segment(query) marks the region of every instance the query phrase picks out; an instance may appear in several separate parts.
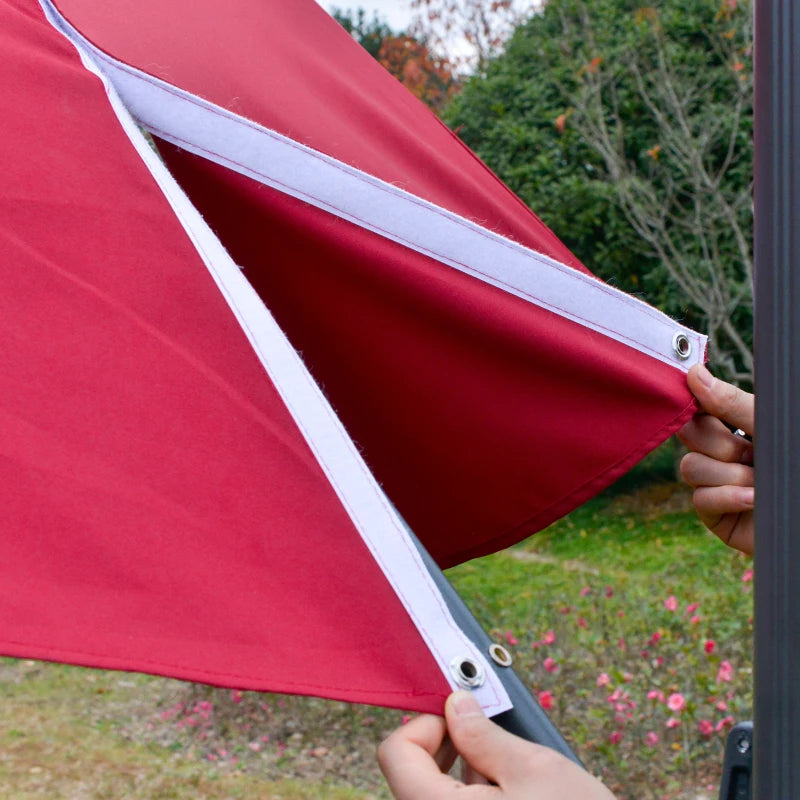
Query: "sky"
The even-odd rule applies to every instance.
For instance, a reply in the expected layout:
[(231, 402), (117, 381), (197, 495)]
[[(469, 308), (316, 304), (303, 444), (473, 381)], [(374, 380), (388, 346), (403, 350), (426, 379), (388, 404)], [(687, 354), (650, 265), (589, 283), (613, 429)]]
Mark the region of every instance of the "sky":
[(316, 0), (327, 10), (336, 7), (346, 10), (364, 8), (371, 19), (373, 11), (377, 12), (378, 16), (389, 24), (392, 29), (399, 30), (406, 28), (410, 22), (411, 16), (408, 0)]

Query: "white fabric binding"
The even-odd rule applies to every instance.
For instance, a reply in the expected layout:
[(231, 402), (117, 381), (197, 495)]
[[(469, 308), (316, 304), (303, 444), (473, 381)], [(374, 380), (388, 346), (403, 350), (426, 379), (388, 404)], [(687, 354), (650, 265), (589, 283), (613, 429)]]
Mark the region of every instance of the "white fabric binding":
[[(121, 62), (107, 56), (70, 27), (69, 37), (91, 52), (137, 122), (161, 138), (401, 244), (632, 347), (684, 372), (704, 358), (707, 338), (687, 328), (643, 302), (596, 279), (501, 236), (447, 210)], [(692, 346), (689, 358), (677, 357), (672, 344), (677, 333), (685, 334)]]
[[(272, 381), (311, 448), (354, 525), (406, 609), (451, 688), (459, 689), (448, 667), (454, 659), (471, 658), (483, 666), (488, 680), (473, 693), (489, 716), (512, 708), (508, 695), (481, 652), (458, 627), (396, 513), (364, 463), (355, 446), (288, 340), (227, 252), (150, 147), (114, 86), (114, 82), (96, 62), (97, 54), (47, 0), (40, 0), (49, 22), (73, 43), (87, 69), (102, 79), (111, 104), (126, 133), (163, 192), (239, 322)], [(178, 107), (172, 113), (184, 113)]]

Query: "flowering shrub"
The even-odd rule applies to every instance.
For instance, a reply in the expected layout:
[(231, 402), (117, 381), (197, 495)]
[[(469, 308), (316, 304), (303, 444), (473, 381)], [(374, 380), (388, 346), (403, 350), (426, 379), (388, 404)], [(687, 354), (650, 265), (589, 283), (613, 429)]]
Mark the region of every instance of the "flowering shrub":
[(746, 570), (740, 583), (746, 587), (738, 608), (720, 616), (724, 603), (696, 600), (679, 594), (631, 596), (630, 587), (584, 586), (570, 598), (561, 596), (552, 601), (547, 618), (552, 626), (545, 631), (517, 632), (512, 649), (518, 670), (537, 693), (540, 702), (590, 766), (604, 775), (619, 797), (644, 797), (643, 788), (654, 798), (683, 797), (678, 787), (685, 787), (687, 775), (696, 787), (715, 794), (725, 737), (735, 721), (751, 718), (750, 596), (752, 570)]

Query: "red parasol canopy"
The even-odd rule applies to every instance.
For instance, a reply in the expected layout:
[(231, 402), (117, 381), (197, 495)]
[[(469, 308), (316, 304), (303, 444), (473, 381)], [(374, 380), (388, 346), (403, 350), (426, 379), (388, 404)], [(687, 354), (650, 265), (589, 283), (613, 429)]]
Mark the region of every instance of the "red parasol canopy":
[[(238, 0), (235, 10), (207, 1), (0, 0), (3, 138), (0, 201), (0, 326), (5, 342), (0, 382), (0, 653), (171, 675), (238, 687), (310, 694), (436, 711), (455, 683), (449, 665), (463, 656), (483, 660), (454, 623), (393, 508), (398, 509), (440, 564), (447, 565), (507, 546), (550, 523), (609, 484), (693, 415), (684, 372), (705, 354), (703, 338), (591, 276), (548, 229), (438, 120), (378, 65), (312, 0)], [(477, 693), (489, 712), (509, 707), (504, 691), (490, 675)], [(153, 134), (158, 156), (139, 126)]]

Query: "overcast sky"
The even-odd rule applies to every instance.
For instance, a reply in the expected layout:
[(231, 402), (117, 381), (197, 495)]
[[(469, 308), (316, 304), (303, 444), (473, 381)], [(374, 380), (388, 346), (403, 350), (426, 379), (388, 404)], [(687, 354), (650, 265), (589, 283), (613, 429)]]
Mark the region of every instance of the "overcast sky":
[(316, 0), (327, 10), (336, 7), (345, 10), (364, 8), (370, 18), (373, 11), (377, 12), (378, 16), (389, 24), (392, 29), (399, 30), (406, 28), (410, 21), (411, 15), (408, 0)]

